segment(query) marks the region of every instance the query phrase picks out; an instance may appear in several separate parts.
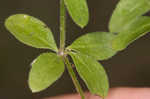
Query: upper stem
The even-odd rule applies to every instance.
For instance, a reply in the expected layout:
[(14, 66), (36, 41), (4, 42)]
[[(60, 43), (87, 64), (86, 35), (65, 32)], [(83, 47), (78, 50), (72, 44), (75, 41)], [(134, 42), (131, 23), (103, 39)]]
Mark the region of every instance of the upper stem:
[(64, 0), (60, 0), (60, 49), (63, 53), (64, 51), (65, 45), (66, 33), (65, 28), (66, 30), (66, 11), (65, 7)]

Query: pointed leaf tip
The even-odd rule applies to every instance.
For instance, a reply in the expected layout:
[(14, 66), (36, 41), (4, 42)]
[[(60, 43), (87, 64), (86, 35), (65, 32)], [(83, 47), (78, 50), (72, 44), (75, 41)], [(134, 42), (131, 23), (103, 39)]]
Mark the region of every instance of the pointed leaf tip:
[(42, 91), (43, 90), (47, 88), (59, 78), (60, 78), (60, 77), (64, 71), (64, 64), (62, 59), (54, 53), (45, 53), (43, 54), (42, 54), (33, 62), (32, 67), (29, 74), (29, 86), (33, 93)]
[(57, 48), (51, 31), (43, 22), (38, 19), (28, 15), (24, 14), (15, 14), (17, 15), (13, 15), (6, 19), (5, 24), (6, 28), (20, 41), (23, 43), (33, 47), (40, 48), (53, 49), (51, 50), (57, 51)]
[(136, 19), (136, 20), (131, 23), (131, 24), (127, 26), (129, 27), (125, 30), (121, 32), (116, 36), (112, 42), (112, 46), (114, 50), (119, 51), (120, 51), (124, 49), (131, 43), (142, 36), (143, 36), (147, 33), (150, 32), (150, 17), (146, 16), (142, 16), (137, 18)]
[(102, 32), (95, 32), (93, 33), (88, 33), (76, 39), (68, 48), (73, 50), (84, 54), (87, 55), (91, 56), (97, 60), (105, 60), (115, 55), (116, 53), (116, 51), (112, 49), (112, 41), (116, 35), (112, 34), (114, 33)]
[(118, 4), (117, 5), (117, 6), (112, 15), (111, 19), (109, 23), (109, 28), (110, 32), (120, 32), (124, 30), (125, 29), (127, 29), (128, 25), (138, 17), (142, 16), (144, 14), (150, 10), (150, 0), (120, 0)]
[(98, 62), (91, 57), (86, 55), (84, 55), (77, 53), (69, 53), (71, 56), (75, 64), (75, 66), (79, 74), (86, 84), (91, 93), (98, 95), (102, 97), (106, 97), (108, 93), (109, 85), (107, 75), (102, 65), (98, 63)]
[(66, 8), (67, 6), (68, 11), (74, 22), (82, 28), (84, 28), (88, 23), (89, 19), (89, 15), (88, 6), (86, 0), (64, 0), (65, 2)]

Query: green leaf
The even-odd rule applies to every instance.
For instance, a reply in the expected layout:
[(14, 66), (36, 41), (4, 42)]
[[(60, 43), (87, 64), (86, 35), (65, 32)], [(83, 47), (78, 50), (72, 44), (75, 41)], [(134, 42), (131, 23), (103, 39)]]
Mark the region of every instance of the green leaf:
[(109, 24), (109, 28), (110, 32), (121, 32), (121, 31), (125, 29), (123, 28), (129, 27), (128, 25), (138, 17), (142, 16), (144, 14), (150, 10), (150, 0), (120, 0), (120, 1), (117, 6), (113, 13)]
[(140, 17), (136, 18), (136, 19), (133, 23), (128, 26), (128, 29), (123, 31), (118, 34), (119, 35), (115, 37), (112, 43), (113, 50), (114, 49), (117, 51), (125, 49), (127, 46), (135, 40), (139, 38), (149, 32), (150, 32), (150, 17), (144, 16)]
[(115, 36), (114, 34), (105, 32), (96, 32), (92, 33), (89, 33), (80, 37), (71, 44), (73, 45), (71, 45), (66, 49), (71, 49), (75, 51), (77, 51), (84, 54), (91, 56), (97, 60), (102, 60), (107, 59), (113, 56), (114, 54), (115, 56), (116, 51), (112, 49), (112, 44), (111, 44), (113, 39)]
[(29, 76), (29, 85), (32, 91), (33, 92), (37, 92), (41, 91), (45, 89), (58, 79), (62, 74), (64, 71), (64, 64), (61, 58), (54, 53), (43, 53), (45, 54), (41, 54), (37, 59), (33, 61), (31, 70)]
[(82, 28), (87, 25), (89, 18), (89, 13), (87, 4), (86, 0), (64, 0), (65, 2), (65, 4), (68, 10), (70, 15), (76, 24), (80, 26)]
[(107, 96), (108, 90), (109, 88), (108, 79), (105, 71), (101, 64), (100, 64), (95, 60), (92, 58), (88, 56), (83, 55), (76, 53), (70, 53), (71, 57), (72, 57), (75, 64), (75, 66), (79, 74), (86, 84), (91, 93), (104, 97)]
[(57, 48), (51, 31), (43, 22), (38, 19), (28, 15), (22, 14), (11, 15), (5, 22), (5, 25), (6, 27), (17, 39), (23, 43), (33, 47), (40, 48), (46, 48), (51, 49), (55, 51), (57, 51)]

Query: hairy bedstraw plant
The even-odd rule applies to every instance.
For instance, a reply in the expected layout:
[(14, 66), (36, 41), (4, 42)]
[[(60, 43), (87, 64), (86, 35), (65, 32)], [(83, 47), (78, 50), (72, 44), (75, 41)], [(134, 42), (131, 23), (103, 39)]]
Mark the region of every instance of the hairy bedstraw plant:
[(66, 26), (66, 11), (67, 11), (75, 23), (82, 28), (86, 26), (89, 20), (89, 15), (88, 8), (86, 0), (60, 0), (60, 46), (58, 49), (55, 42), (51, 31), (43, 22), (38, 19), (28, 15), (24, 14), (19, 14), (13, 15), (8, 18), (5, 23), (6, 28), (20, 41), (25, 44), (36, 48), (40, 48), (53, 50), (55, 53), (52, 52), (44, 53), (38, 56), (38, 58), (33, 61), (29, 76), (29, 85), (33, 93), (34, 92), (38, 92), (44, 90), (57, 80), (63, 73), (66, 66), (78, 93), (81, 95), (82, 99), (84, 99), (84, 95), (81, 87), (72, 68), (71, 64), (68, 58), (69, 54), (70, 55), (75, 65), (76, 69), (80, 76), (84, 81), (88, 88), (91, 93), (98, 95), (102, 97), (106, 97), (108, 92), (109, 86), (108, 79), (105, 71), (102, 65), (98, 61), (106, 60), (114, 55), (119, 51), (124, 49), (132, 42), (145, 34), (150, 31), (150, 17), (146, 16), (142, 16), (150, 10), (150, 0), (120, 0), (113, 13), (111, 19), (109, 23), (109, 32), (98, 32), (88, 33), (76, 39), (72, 44), (67, 47), (65, 46)]

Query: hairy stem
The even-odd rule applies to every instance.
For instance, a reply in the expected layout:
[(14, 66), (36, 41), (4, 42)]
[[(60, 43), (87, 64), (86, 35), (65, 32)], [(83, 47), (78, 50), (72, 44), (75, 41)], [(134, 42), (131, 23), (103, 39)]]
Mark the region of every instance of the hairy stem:
[(66, 26), (66, 22), (65, 24), (66, 20), (66, 11), (65, 7), (64, 0), (60, 0), (60, 51), (62, 51), (63, 53), (65, 45), (65, 41), (66, 31), (65, 32)]
[(86, 99), (84, 97), (84, 93), (79, 83), (75, 74), (69, 61), (67, 57), (65, 57), (64, 60), (65, 63), (69, 73), (75, 86), (78, 93), (80, 94), (81, 98), (82, 99)]

